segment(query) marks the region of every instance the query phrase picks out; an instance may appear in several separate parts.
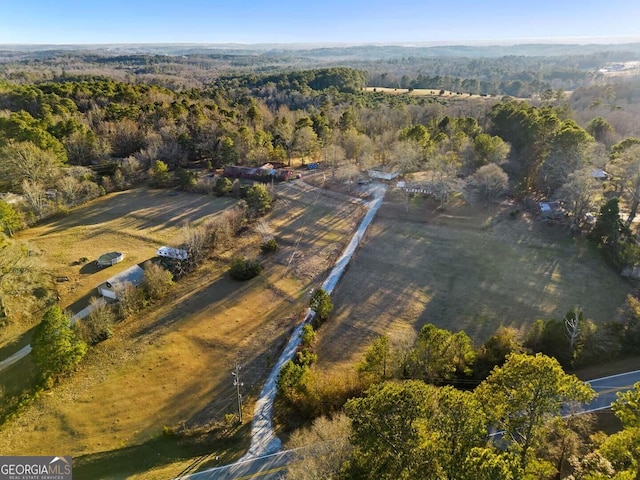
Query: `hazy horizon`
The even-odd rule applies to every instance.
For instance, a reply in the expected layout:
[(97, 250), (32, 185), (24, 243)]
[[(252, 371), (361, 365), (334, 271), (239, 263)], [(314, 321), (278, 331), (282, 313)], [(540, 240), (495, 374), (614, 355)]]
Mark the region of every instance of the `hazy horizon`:
[(488, 0), (480, 4), (472, 0), (460, 0), (451, 6), (443, 6), (440, 2), (424, 1), (418, 5), (401, 8), (387, 0), (326, 0), (321, 3), (307, 2), (255, 0), (251, 2), (189, 0), (179, 5), (165, 0), (112, 1), (107, 4), (72, 0), (34, 0), (29, 2), (5, 4), (0, 22), (0, 45), (102, 45), (121, 44), (274, 45), (414, 45), (419, 46), (533, 43), (624, 43), (640, 40), (637, 21), (640, 16), (640, 2), (628, 0), (568, 0), (561, 2), (546, 0), (517, 4), (506, 0)]
[(56, 42), (34, 43), (0, 42), (0, 47), (84, 47), (153, 46), (173, 45), (182, 46), (193, 46), (227, 48), (265, 47), (272, 48), (320, 48), (370, 46), (395, 46), (411, 48), (422, 48), (446, 46), (466, 46), (475, 47), (533, 45), (538, 44), (561, 45), (619, 45), (640, 43), (640, 36), (625, 36), (623, 37), (575, 37), (533, 38), (492, 39), (435, 41), (377, 42), (335, 42), (331, 41), (321, 42), (258, 42), (254, 43), (242, 42), (182, 42), (178, 41), (156, 42), (87, 42), (65, 43)]

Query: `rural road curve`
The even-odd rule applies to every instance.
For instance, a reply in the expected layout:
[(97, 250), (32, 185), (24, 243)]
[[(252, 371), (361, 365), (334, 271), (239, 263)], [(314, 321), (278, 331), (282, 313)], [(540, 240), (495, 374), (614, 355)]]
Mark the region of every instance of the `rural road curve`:
[[(241, 460), (246, 460), (271, 454), (277, 452), (281, 449), (281, 441), (277, 438), (273, 426), (273, 407), (277, 390), (276, 386), (279, 373), (284, 364), (293, 358), (300, 341), (300, 336), (303, 326), (312, 320), (315, 314), (312, 310), (308, 309), (304, 319), (294, 330), (285, 348), (268, 377), (256, 402), (252, 424), (251, 439), (251, 445), (247, 453)], [(362, 239), (366, 230), (380, 207), (386, 191), (386, 186), (381, 184), (373, 184), (370, 191), (375, 199), (365, 204), (368, 210), (347, 246), (322, 285), (322, 289), (331, 294), (345, 270), (350, 260)]]

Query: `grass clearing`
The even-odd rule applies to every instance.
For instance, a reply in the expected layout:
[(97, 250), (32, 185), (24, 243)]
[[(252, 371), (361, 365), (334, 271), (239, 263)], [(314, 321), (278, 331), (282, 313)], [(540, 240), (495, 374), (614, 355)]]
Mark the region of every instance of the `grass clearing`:
[[(308, 301), (308, 289), (318, 286), (349, 239), (362, 214), (361, 207), (326, 197), (316, 190), (306, 191), (292, 184), (278, 186), (279, 197), (273, 213), (267, 217), (281, 248), (278, 252), (263, 259), (264, 271), (259, 277), (244, 283), (234, 282), (226, 273), (231, 255), (257, 256), (261, 239), (250, 231), (237, 239), (232, 251), (219, 253), (194, 274), (179, 282), (173, 289), (167, 302), (119, 325), (114, 337), (93, 348), (77, 373), (34, 403), (17, 419), (3, 427), (0, 450), (8, 454), (49, 454), (64, 446), (64, 453), (76, 457), (117, 451), (137, 445), (147, 445), (161, 433), (164, 425), (180, 430), (207, 428), (212, 422), (235, 410), (236, 398), (230, 373), (236, 360), (243, 366), (244, 395), (250, 400), (257, 392)], [(135, 214), (135, 221), (124, 218), (123, 222), (142, 222), (146, 228), (139, 236), (153, 240), (167, 234), (163, 227)], [(119, 238), (110, 223), (106, 207), (94, 205), (105, 217), (106, 226), (94, 222), (99, 216), (93, 216), (95, 230)], [(66, 231), (60, 226), (42, 232), (40, 240), (46, 244), (48, 233), (57, 238)], [(84, 228), (81, 218), (67, 218), (68, 228)], [(126, 243), (129, 255), (140, 259), (144, 253), (132, 252), (134, 243)], [(174, 234), (182, 221), (166, 220)], [(142, 244), (152, 254), (157, 245), (150, 241)], [(250, 403), (245, 408), (246, 423), (250, 421), (252, 409)], [(87, 463), (100, 462), (102, 457), (84, 457)], [(64, 258), (60, 266), (77, 257), (77, 253)], [(96, 273), (86, 282), (97, 283)], [(78, 235), (78, 242), (87, 243), (85, 237)]]
[(37, 379), (38, 372), (32, 357), (29, 355), (19, 362), (4, 369), (0, 375), (0, 398), (5, 397), (13, 397), (18, 396), (29, 391)]
[(407, 89), (399, 88), (377, 87), (365, 87), (364, 91), (371, 92), (380, 92), (395, 95), (424, 96), (428, 96), (465, 98), (491, 98), (491, 95), (481, 95), (462, 92), (454, 92), (446, 90), (434, 89)]
[[(74, 477), (81, 480), (126, 478), (143, 480), (176, 478), (199, 470), (227, 464), (238, 460), (248, 446), (250, 424), (244, 424), (241, 428), (236, 427), (208, 433), (191, 432), (187, 435), (174, 436), (163, 434), (144, 443), (107, 452), (82, 456), (74, 459)], [(116, 472), (114, 466), (119, 466)]]
[(538, 318), (560, 317), (573, 306), (581, 306), (587, 317), (599, 322), (611, 320), (631, 287), (605, 263), (600, 253), (583, 239), (572, 239), (562, 227), (545, 225), (525, 212), (513, 220), (507, 215), (514, 207), (496, 206), (485, 209), (454, 202), (443, 212), (438, 212), (434, 201), (413, 197), (408, 214), (400, 200), (389, 194), (334, 295), (334, 317), (323, 329), (318, 350), (320, 368), (352, 368), (375, 336), (386, 333), (397, 343), (411, 341), (425, 322), (454, 331), (465, 330), (477, 344), (483, 343), (499, 326), (511, 326), (523, 332)]
[[(67, 215), (49, 219), (32, 228), (16, 233), (15, 240), (28, 243), (33, 251), (39, 254), (37, 258), (46, 277), (50, 288), (55, 289), (60, 304), (64, 309), (72, 306), (78, 310), (86, 305), (73, 304), (82, 298), (86, 304), (98, 285), (119, 272), (156, 255), (156, 249), (164, 244), (179, 241), (181, 228), (185, 222), (198, 222), (234, 204), (234, 199), (213, 197), (183, 192), (178, 193), (166, 190), (153, 190), (143, 187), (107, 195), (74, 209)], [(22, 322), (14, 322), (0, 333), (0, 347), (18, 340), (17, 338), (41, 319), (35, 315)], [(94, 262), (98, 256), (109, 251), (122, 251), (125, 255), (124, 261), (112, 267), (97, 269)], [(67, 277), (68, 281), (57, 283), (53, 279)], [(20, 308), (12, 305), (12, 310), (16, 311)]]

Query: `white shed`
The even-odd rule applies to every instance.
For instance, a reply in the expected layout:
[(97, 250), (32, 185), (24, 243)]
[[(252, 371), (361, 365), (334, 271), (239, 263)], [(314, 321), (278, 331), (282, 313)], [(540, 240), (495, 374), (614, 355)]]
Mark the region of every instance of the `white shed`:
[(398, 177), (399, 176), (399, 172), (386, 172), (379, 170), (374, 170), (368, 170), (368, 174), (370, 178), (386, 180), (392, 180)]
[(97, 287), (98, 293), (101, 296), (112, 299), (117, 300), (117, 295), (120, 289), (127, 283), (137, 286), (144, 280), (144, 270), (139, 265), (135, 265), (108, 279), (108, 280)]
[(591, 177), (600, 180), (605, 180), (609, 178), (609, 174), (605, 171), (601, 169), (597, 168), (595, 168), (590, 173)]

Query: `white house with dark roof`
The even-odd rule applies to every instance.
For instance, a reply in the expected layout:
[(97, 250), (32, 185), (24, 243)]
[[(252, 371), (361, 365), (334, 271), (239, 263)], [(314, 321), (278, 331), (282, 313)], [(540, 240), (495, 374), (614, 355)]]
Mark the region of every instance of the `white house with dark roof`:
[(138, 286), (144, 280), (144, 270), (139, 265), (135, 265), (110, 278), (98, 286), (97, 288), (99, 295), (109, 299), (118, 300), (118, 294), (127, 282), (134, 286)]

